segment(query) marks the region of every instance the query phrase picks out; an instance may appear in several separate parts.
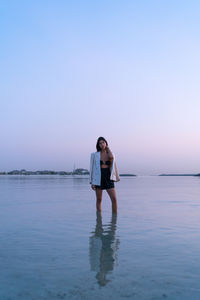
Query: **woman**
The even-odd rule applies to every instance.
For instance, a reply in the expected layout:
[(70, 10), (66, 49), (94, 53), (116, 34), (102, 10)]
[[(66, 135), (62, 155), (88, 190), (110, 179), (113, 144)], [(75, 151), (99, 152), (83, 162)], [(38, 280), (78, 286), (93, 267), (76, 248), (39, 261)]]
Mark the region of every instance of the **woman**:
[(114, 156), (110, 149), (109, 149), (107, 141), (103, 137), (99, 137), (97, 141), (96, 146), (97, 152), (91, 153), (90, 164), (90, 183), (92, 188), (96, 193), (96, 207), (98, 211), (101, 211), (102, 194), (103, 190), (106, 190), (111, 199), (112, 205), (112, 209), (113, 213), (117, 213), (117, 201), (115, 189), (114, 185), (114, 181), (118, 181), (120, 180), (117, 169)]

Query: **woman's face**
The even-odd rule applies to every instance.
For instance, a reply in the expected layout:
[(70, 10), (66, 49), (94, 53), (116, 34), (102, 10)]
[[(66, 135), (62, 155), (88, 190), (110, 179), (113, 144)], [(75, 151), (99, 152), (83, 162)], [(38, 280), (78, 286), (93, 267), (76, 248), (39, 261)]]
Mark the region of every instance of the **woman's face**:
[(101, 150), (105, 150), (105, 149), (107, 146), (106, 142), (104, 140), (100, 140), (99, 143), (99, 147), (100, 145)]

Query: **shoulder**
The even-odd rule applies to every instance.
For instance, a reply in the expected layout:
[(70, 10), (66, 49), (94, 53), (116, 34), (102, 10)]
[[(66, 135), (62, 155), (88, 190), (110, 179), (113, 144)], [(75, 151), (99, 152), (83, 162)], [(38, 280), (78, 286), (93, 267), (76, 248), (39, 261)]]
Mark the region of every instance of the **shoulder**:
[(97, 152), (92, 152), (90, 156), (91, 158), (95, 157), (95, 156)]
[(98, 160), (100, 157), (100, 152), (96, 151), (96, 152), (91, 153), (91, 158), (96, 159), (94, 160)]
[(112, 152), (113, 158), (115, 158), (115, 156), (114, 152)]
[(96, 152), (92, 152), (91, 155), (92, 156), (94, 156)]

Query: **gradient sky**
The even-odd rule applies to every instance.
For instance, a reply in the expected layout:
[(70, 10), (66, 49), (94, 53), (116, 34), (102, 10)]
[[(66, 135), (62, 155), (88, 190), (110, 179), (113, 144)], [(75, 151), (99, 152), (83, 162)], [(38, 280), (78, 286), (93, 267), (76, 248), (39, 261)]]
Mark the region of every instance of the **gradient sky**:
[(115, 154), (120, 173), (127, 172), (143, 175), (164, 173), (200, 173), (200, 20), (199, 15), (200, 1), (132, 1), (58, 1), (19, 1), (4, 1), (0, 7), (0, 33), (1, 37), (0, 58), (0, 136), (1, 140), (0, 155), (0, 171), (9, 171), (15, 169), (39, 170), (46, 169), (71, 171), (74, 165), (78, 167), (89, 168), (90, 153), (94, 151), (98, 136), (103, 136), (108, 140), (110, 148)]

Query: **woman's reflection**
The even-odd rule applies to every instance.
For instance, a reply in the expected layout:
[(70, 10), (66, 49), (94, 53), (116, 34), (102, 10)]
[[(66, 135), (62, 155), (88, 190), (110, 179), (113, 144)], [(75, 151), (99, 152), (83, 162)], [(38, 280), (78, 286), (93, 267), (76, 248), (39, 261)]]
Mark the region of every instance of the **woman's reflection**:
[(96, 226), (95, 230), (90, 238), (90, 262), (91, 270), (97, 272), (96, 277), (97, 281), (100, 286), (105, 286), (110, 280), (106, 279), (106, 275), (114, 269), (114, 265), (116, 265), (117, 259), (117, 251), (119, 247), (119, 239), (115, 237), (116, 230), (117, 214), (112, 214), (111, 222), (106, 225), (102, 225), (102, 219), (101, 212), (97, 211), (96, 222)]

